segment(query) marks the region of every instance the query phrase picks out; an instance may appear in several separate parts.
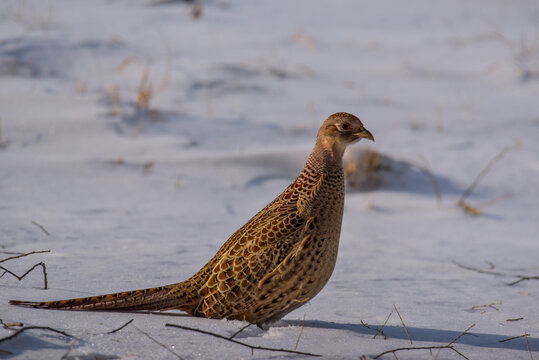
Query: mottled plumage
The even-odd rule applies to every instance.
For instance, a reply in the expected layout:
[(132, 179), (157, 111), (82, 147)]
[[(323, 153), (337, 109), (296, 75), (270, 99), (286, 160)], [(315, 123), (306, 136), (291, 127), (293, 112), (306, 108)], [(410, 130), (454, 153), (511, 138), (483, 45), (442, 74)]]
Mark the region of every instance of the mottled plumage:
[(232, 235), (209, 262), (187, 281), (155, 288), (84, 298), (45, 302), (10, 301), (12, 304), (40, 308), (74, 310), (156, 310), (179, 309), (196, 316), (245, 320), (259, 325), (276, 321), (313, 298), (325, 286), (333, 271), (337, 256), (344, 202), (344, 179), (342, 167), (342, 157), (346, 146), (363, 138), (374, 139), (357, 117), (347, 113), (337, 113), (326, 119), (318, 133), (315, 146), (305, 166), (297, 178), (274, 200)]

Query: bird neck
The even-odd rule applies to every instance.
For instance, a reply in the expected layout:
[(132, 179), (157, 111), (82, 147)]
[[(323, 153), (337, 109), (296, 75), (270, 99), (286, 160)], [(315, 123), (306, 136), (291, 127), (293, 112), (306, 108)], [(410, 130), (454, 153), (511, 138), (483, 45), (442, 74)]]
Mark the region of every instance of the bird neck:
[(318, 173), (325, 173), (342, 170), (342, 158), (346, 147), (340, 146), (323, 135), (318, 134), (315, 146), (308, 159), (307, 164), (311, 168)]

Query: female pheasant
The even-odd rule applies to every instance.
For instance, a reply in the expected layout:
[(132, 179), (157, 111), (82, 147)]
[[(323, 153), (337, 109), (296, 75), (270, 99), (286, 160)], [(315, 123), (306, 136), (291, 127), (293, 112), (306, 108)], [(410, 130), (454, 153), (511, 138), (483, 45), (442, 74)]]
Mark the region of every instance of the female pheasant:
[(11, 304), (39, 308), (73, 310), (110, 310), (115, 311), (179, 309), (195, 316), (244, 320), (260, 325), (276, 321), (313, 298), (325, 285), (331, 276), (336, 262), (344, 204), (344, 179), (342, 165), (342, 157), (347, 146), (363, 138), (374, 140), (373, 136), (356, 116), (342, 112), (328, 116), (318, 132), (315, 146), (299, 176), (274, 200), (232, 235), (209, 262), (187, 281), (153, 288), (82, 298), (44, 302), (11, 300)]

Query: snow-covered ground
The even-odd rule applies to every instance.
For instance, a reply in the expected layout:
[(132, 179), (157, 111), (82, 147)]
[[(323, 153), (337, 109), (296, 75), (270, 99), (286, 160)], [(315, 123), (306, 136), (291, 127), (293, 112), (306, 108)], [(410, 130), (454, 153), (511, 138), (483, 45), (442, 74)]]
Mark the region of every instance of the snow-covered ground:
[[(155, 314), (67, 312), (26, 309), (8, 305), (8, 299), (40, 300), (76, 297), (163, 285), (185, 279), (203, 265), (232, 233), (275, 196), (298, 174), (313, 144), (320, 123), (333, 112), (346, 111), (359, 115), (377, 142), (353, 146), (375, 150), (396, 161), (419, 164), (434, 176), (442, 194), (439, 203), (429, 177), (416, 170), (380, 172), (382, 183), (376, 190), (347, 192), (339, 258), (333, 277), (319, 296), (266, 331), (250, 326), (236, 339), (254, 345), (317, 353), (329, 359), (371, 358), (389, 349), (411, 346), (438, 346), (447, 344), (472, 324), (476, 325), (453, 346), (470, 359), (539, 359), (539, 281), (530, 279), (508, 287), (516, 277), (479, 273), (455, 264), (511, 275), (539, 276), (539, 2), (531, 1), (299, 1), (204, 1), (199, 18), (193, 16), (193, 5), (179, 1), (123, 0), (1, 0), (0, 11), (0, 260), (24, 252), (51, 249), (50, 253), (36, 254), (0, 263), (19, 275), (43, 260), (47, 267), (49, 290), (43, 290), (43, 275), (38, 267), (20, 282), (8, 274), (0, 278), (0, 320), (54, 328), (76, 336), (76, 340), (45, 330), (28, 330), (0, 344), (0, 358), (24, 359), (120, 359), (176, 359), (184, 359), (297, 358), (301, 355), (252, 350), (202, 334), (164, 326), (171, 322), (229, 336), (244, 325), (240, 322)], [(466, 201), (480, 208), (481, 216), (472, 217), (455, 204), (487, 162), (507, 147), (511, 148), (490, 170)], [(398, 359), (434, 359), (438, 349), (397, 352)], [(409, 342), (398, 315), (394, 312), (383, 329), (385, 336), (372, 337), (381, 326), (396, 304), (414, 343)], [(444, 348), (437, 359), (460, 359), (459, 353)], [(20, 328), (0, 328), (0, 340)], [(135, 320), (121, 331), (106, 334), (131, 319)], [(499, 342), (526, 333), (529, 337)]]

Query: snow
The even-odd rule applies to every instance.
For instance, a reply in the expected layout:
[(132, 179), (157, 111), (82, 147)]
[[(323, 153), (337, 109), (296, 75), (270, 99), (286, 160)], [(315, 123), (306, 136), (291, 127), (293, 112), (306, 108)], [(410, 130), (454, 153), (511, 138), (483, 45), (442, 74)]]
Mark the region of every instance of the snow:
[[(37, 254), (0, 263), (19, 275), (43, 260), (47, 267), (49, 290), (43, 290), (43, 277), (39, 267), (21, 281), (7, 274), (0, 278), (0, 320), (32, 326), (48, 326), (76, 336), (76, 340), (44, 330), (29, 330), (0, 344), (0, 357), (18, 359), (114, 359), (176, 359), (169, 349), (185, 359), (301, 358), (297, 355), (248, 349), (204, 334), (163, 326), (170, 322), (230, 336), (245, 323), (187, 317), (177, 312), (163, 314), (48, 311), (10, 306), (9, 299), (46, 300), (86, 296), (181, 282), (201, 267), (234, 231), (283, 190), (303, 167), (320, 123), (333, 112), (346, 111), (359, 115), (377, 143), (355, 145), (351, 152), (365, 147), (398, 161), (426, 166), (441, 188), (440, 204), (427, 176), (416, 169), (385, 175), (380, 187), (366, 192), (348, 188), (338, 263), (330, 282), (318, 296), (267, 330), (249, 326), (236, 339), (257, 346), (294, 349), (301, 333), (297, 350), (319, 354), (328, 359), (357, 359), (364, 354), (370, 359), (384, 351), (411, 345), (396, 312), (384, 328), (386, 339), (361, 323), (378, 330), (396, 305), (416, 346), (445, 346), (473, 323), (474, 327), (453, 346), (470, 359), (530, 359), (525, 339), (499, 341), (526, 333), (532, 356), (539, 359), (539, 282), (531, 280), (508, 286), (516, 277), (494, 276), (464, 269), (458, 264), (503, 273), (538, 276), (539, 235), (539, 4), (535, 1), (430, 2), (425, 0), (373, 2), (345, 0), (334, 2), (291, 1), (203, 2), (201, 18), (192, 18), (192, 4), (177, 1), (125, 0), (3, 0), (0, 9), (0, 260), (11, 253), (50, 249), (51, 253)], [(512, 147), (491, 169), (467, 201), (480, 207), (481, 216), (470, 216), (455, 204), (487, 162), (506, 147)], [(398, 351), (398, 359), (432, 359), (438, 350)], [(137, 88), (151, 89), (150, 109), (137, 109)], [(444, 348), (437, 359), (461, 359), (457, 353)], [(106, 334), (132, 319), (133, 323), (112, 334)], [(0, 328), (0, 339), (14, 331)], [(31, 221), (43, 225), (49, 236)]]

